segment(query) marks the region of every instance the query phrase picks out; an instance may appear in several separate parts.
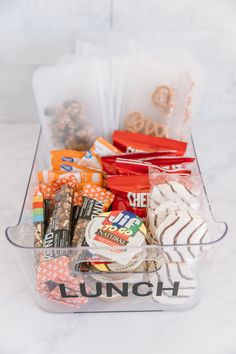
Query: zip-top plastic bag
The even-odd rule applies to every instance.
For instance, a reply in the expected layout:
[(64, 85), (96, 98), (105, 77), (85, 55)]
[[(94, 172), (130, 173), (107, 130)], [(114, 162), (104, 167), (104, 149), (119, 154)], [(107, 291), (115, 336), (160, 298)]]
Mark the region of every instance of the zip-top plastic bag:
[[(169, 262), (184, 262), (190, 259), (193, 261), (197, 260), (197, 256), (204, 250), (208, 249), (207, 243), (211, 241), (211, 233), (209, 220), (211, 219), (204, 210), (208, 210), (203, 204), (203, 189), (200, 176), (194, 175), (187, 175), (160, 173), (157, 167), (149, 166), (150, 192), (147, 211), (148, 239), (148, 244), (171, 245), (177, 246), (166, 251), (165, 254)], [(178, 245), (189, 245), (182, 250)], [(199, 247), (191, 247), (191, 245), (199, 245)]]
[(51, 148), (63, 148), (83, 150), (88, 150), (94, 141), (95, 135), (110, 138), (113, 131), (117, 128), (153, 136), (184, 139), (191, 113), (194, 93), (200, 72), (190, 55), (184, 51), (171, 50), (163, 45), (159, 50), (140, 49), (137, 43), (129, 41), (119, 41), (104, 43), (94, 43), (78, 41), (76, 48), (76, 55), (67, 55), (60, 59), (56, 67), (41, 68), (34, 75), (34, 88), (39, 114)]
[(113, 114), (115, 118), (114, 121), (109, 121), (114, 123), (113, 130), (117, 129), (119, 125), (119, 121), (120, 117), (125, 85), (130, 58), (130, 55), (133, 51), (135, 47), (135, 43), (132, 41), (122, 41), (113, 39), (113, 41), (105, 41), (94, 42), (77, 40), (76, 45), (76, 53), (72, 55), (67, 55), (63, 57), (58, 61), (58, 65), (77, 65), (81, 57), (91, 59), (99, 58), (99, 60), (104, 62), (104, 67), (107, 67), (109, 78), (109, 85), (105, 87), (106, 91), (105, 95), (112, 100)]
[(187, 129), (187, 124), (191, 116), (191, 110), (194, 99), (195, 91), (195, 87), (202, 74), (197, 65), (191, 60), (191, 56), (183, 57), (171, 55), (168, 51), (162, 50), (159, 55), (157, 51), (145, 51), (137, 50), (137, 52), (131, 55), (126, 82), (126, 88), (124, 92), (124, 98), (121, 113), (119, 129), (124, 129), (136, 133), (141, 133), (153, 136), (166, 137), (181, 139), (185, 138), (185, 133)]
[(92, 146), (97, 136), (102, 136), (108, 140), (113, 129), (113, 123), (114, 119), (112, 109), (111, 97), (106, 90), (109, 85), (109, 81), (107, 68), (104, 62), (98, 59), (86, 59), (80, 58), (77, 63), (79, 65), (42, 67), (35, 72), (33, 79), (33, 84), (36, 101), (46, 140), (51, 149), (61, 149), (66, 148), (86, 151)]

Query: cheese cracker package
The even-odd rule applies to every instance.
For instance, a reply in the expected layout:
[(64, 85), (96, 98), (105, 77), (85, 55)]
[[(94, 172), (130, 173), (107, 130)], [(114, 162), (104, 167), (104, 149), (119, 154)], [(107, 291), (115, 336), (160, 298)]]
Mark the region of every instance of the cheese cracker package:
[(161, 170), (164, 170), (170, 173), (191, 174), (191, 170), (187, 169), (186, 165), (193, 162), (195, 158), (173, 157), (170, 158), (167, 157), (163, 158), (157, 158), (151, 159), (147, 161), (141, 161), (124, 159), (118, 158), (116, 161), (116, 170), (117, 174), (129, 175), (140, 174), (149, 174), (149, 166), (155, 166)]
[(118, 158), (127, 159), (137, 160), (144, 161), (148, 161), (153, 158), (163, 156), (173, 156), (177, 155), (173, 152), (169, 151), (165, 150), (167, 151), (150, 152), (146, 152), (126, 153), (115, 155), (103, 156), (101, 159), (102, 163), (103, 171), (104, 172), (110, 175), (116, 174), (116, 161)]
[(144, 152), (167, 151), (171, 151), (177, 155), (183, 156), (185, 152), (187, 147), (187, 143), (182, 141), (171, 139), (156, 137), (138, 133), (134, 133), (123, 131), (116, 130), (113, 134), (113, 142), (115, 146), (123, 152)]
[(112, 204), (112, 210), (125, 210), (130, 211), (142, 218), (146, 218), (146, 211), (149, 193), (150, 188), (149, 177), (146, 173), (146, 175), (128, 175), (108, 176), (107, 180), (109, 189), (116, 195)]

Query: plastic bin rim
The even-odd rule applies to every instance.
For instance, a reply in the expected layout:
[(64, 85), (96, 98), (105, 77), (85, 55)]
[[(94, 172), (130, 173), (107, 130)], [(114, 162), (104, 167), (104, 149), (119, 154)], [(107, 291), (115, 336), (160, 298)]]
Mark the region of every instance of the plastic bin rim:
[[(226, 235), (228, 231), (228, 226), (226, 222), (222, 221), (216, 221), (213, 215), (211, 207), (209, 201), (207, 193), (202, 176), (193, 139), (192, 134), (190, 134), (191, 141), (194, 153), (196, 158), (196, 162), (198, 167), (204, 191), (208, 204), (212, 218), (215, 223), (224, 225), (224, 230), (221, 236), (215, 240), (209, 242), (201, 243), (182, 244), (172, 245), (174, 244), (156, 245), (129, 246), (128, 249), (160, 249), (168, 247), (168, 248), (175, 247), (190, 247), (188, 246), (195, 247), (204, 246), (216, 244), (222, 240)], [(22, 246), (14, 242), (11, 238), (9, 234), (9, 230), (16, 227), (20, 225), (22, 217), (27, 196), (31, 179), (38, 150), (42, 132), (42, 125), (40, 128), (35, 151), (32, 164), (28, 181), (25, 194), (23, 201), (21, 210), (19, 218), (17, 224), (13, 226), (8, 226), (5, 231), (6, 238), (10, 244), (16, 247), (21, 249), (25, 249), (41, 251), (44, 248), (39, 248), (31, 246)], [(97, 247), (84, 246), (82, 247), (77, 247), (49, 248), (53, 251), (58, 251), (69, 250), (71, 251), (76, 250), (77, 252), (80, 250), (97, 250)], [(128, 248), (125, 246), (114, 246), (118, 250), (125, 250)], [(110, 249), (114, 249), (114, 247), (107, 247), (102, 249), (107, 251)]]

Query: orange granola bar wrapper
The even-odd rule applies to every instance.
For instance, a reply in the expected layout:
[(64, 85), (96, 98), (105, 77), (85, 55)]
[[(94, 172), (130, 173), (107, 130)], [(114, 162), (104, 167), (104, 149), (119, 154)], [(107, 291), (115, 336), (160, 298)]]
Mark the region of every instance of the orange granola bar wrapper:
[(76, 206), (82, 206), (83, 197), (82, 195), (82, 191), (78, 191), (80, 192), (75, 192), (74, 194), (74, 198), (73, 205)]
[(78, 192), (82, 190), (87, 183), (91, 183), (98, 186), (101, 186), (103, 182), (103, 178), (102, 173), (98, 172), (78, 172), (64, 173), (52, 171), (42, 171), (38, 172), (38, 177), (40, 190), (42, 193), (45, 199), (51, 199), (55, 193), (55, 191), (63, 185), (67, 184), (73, 188), (73, 190)]
[[(50, 173), (53, 171), (42, 171), (45, 172), (49, 172), (49, 173), (46, 179), (40, 180), (43, 175), (41, 174), (39, 178), (39, 187), (45, 199), (51, 199), (54, 197), (56, 190), (60, 188), (63, 185), (69, 185), (75, 191), (77, 190), (77, 186), (78, 184), (77, 180), (73, 174), (60, 175), (56, 176), (58, 177), (55, 181), (55, 175)], [(52, 181), (50, 181), (50, 178), (52, 178)]]
[(114, 198), (114, 194), (104, 188), (94, 185), (90, 184), (86, 184), (83, 189), (82, 193), (83, 197), (87, 197), (90, 198), (103, 202), (104, 208), (103, 212), (104, 211), (106, 211), (110, 206)]

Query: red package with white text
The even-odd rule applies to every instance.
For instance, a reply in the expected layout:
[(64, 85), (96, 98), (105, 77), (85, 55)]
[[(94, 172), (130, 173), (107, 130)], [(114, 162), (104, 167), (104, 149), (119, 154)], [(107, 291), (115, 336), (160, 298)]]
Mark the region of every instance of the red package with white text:
[(117, 176), (108, 176), (107, 180), (109, 189), (116, 195), (112, 204), (112, 210), (127, 210), (132, 212), (144, 219), (146, 216), (147, 203), (150, 189), (149, 176), (147, 175), (135, 175), (131, 176), (119, 175)]
[(158, 159), (158, 158), (151, 159), (147, 161), (143, 161), (123, 159), (120, 158), (116, 159), (116, 170), (117, 174), (126, 175), (148, 174), (149, 166), (160, 167), (160, 171), (163, 169), (168, 172), (182, 174), (191, 174), (191, 170), (187, 169), (186, 165), (194, 161), (194, 158), (174, 157), (170, 158), (162, 158)]
[(124, 152), (140, 152), (144, 151), (149, 152), (162, 151), (164, 150), (171, 151), (177, 155), (182, 156), (185, 152), (187, 147), (187, 143), (185, 142), (172, 139), (163, 138), (145, 135), (146, 134), (134, 133), (123, 131), (115, 130), (113, 134), (113, 144), (120, 150)]
[(116, 166), (116, 160), (119, 158), (131, 159), (133, 160), (148, 161), (151, 159), (158, 157), (165, 156), (176, 156), (176, 154), (170, 151), (165, 150), (167, 151), (149, 152), (128, 153), (126, 153), (115, 155), (103, 156), (101, 159), (102, 163), (103, 171), (104, 172), (110, 175), (116, 174), (116, 169), (115, 164)]

